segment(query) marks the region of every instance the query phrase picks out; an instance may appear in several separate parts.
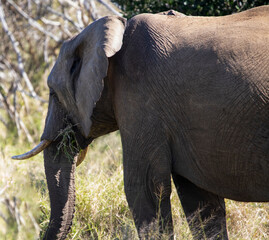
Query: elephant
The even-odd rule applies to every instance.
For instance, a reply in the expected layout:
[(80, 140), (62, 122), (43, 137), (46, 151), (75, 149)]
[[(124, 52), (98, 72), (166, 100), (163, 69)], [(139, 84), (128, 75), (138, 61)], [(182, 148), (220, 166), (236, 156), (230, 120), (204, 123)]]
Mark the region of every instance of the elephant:
[[(79, 34), (63, 43), (59, 55), (47, 81), (50, 92), (48, 110), (43, 134), (39, 146), (26, 153), (13, 158), (18, 159), (27, 159), (44, 150), (44, 162), (51, 206), (50, 222), (44, 239), (65, 239), (71, 227), (75, 206), (75, 174), (76, 165), (83, 161), (88, 146), (95, 138), (119, 130), (121, 136), (123, 156), (124, 191), (140, 238), (150, 238), (150, 227), (155, 221), (160, 238), (166, 234), (173, 239), (173, 229), (170, 198), (172, 180), (175, 186), (194, 239), (228, 239), (224, 198), (240, 201), (253, 202), (265, 202), (269, 200), (269, 6), (262, 6), (231, 15), (219, 17), (201, 17), (189, 16), (173, 11), (157, 14), (139, 14), (128, 20), (118, 16), (106, 16), (92, 23)], [(70, 137), (76, 146), (70, 145), (64, 150), (58, 147), (64, 137), (64, 128), (72, 131)]]

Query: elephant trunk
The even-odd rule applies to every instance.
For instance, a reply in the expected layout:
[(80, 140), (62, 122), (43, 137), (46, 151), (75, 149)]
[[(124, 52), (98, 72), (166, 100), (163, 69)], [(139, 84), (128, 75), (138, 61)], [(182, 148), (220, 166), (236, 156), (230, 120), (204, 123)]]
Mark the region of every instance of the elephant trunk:
[(75, 175), (76, 161), (69, 158), (61, 151), (59, 154), (59, 149), (57, 149), (57, 144), (53, 142), (51, 145), (44, 150), (44, 158), (45, 170), (50, 199), (51, 211), (50, 221), (47, 230), (43, 239), (47, 239), (51, 240), (56, 239), (65, 239), (67, 234), (71, 227), (75, 209)]

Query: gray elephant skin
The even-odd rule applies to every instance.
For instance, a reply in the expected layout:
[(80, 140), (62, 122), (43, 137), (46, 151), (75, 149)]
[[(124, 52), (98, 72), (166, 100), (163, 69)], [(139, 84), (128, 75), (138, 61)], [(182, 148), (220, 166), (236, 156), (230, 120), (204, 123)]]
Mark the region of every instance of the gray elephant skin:
[(48, 78), (48, 84), (50, 91), (49, 104), (45, 127), (41, 140), (47, 142), (44, 152), (45, 169), (51, 204), (51, 212), (50, 223), (44, 239), (65, 239), (71, 227), (75, 204), (75, 193), (74, 176), (78, 152), (70, 151), (74, 160), (70, 160), (63, 151), (56, 148), (60, 141), (59, 132), (71, 123), (76, 139), (81, 149), (86, 149), (88, 144), (98, 137), (116, 130), (120, 131), (123, 149), (124, 187), (127, 198), (140, 238), (150, 238), (149, 231), (152, 222), (159, 218), (158, 230), (161, 237), (165, 232), (173, 239), (173, 230), (170, 201), (171, 187), (171, 178), (175, 185), (194, 239), (228, 239), (226, 227), (224, 198), (242, 201), (269, 202), (269, 6), (263, 6), (232, 15), (221, 17), (191, 17), (172, 11), (160, 14), (140, 14), (127, 21), (121, 17), (111, 16), (102, 18), (92, 23), (75, 37), (65, 42), (61, 48), (58, 58)]

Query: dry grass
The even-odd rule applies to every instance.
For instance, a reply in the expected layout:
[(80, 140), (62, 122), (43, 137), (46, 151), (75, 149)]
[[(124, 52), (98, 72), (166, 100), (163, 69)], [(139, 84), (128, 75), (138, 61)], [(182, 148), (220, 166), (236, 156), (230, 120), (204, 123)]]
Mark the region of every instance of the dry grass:
[[(78, 167), (76, 175), (77, 202), (74, 223), (68, 239), (137, 239), (136, 231), (125, 197), (123, 187), (123, 179), (121, 146), (118, 133), (115, 133), (98, 140), (90, 147), (89, 152), (84, 162)], [(43, 166), (42, 154), (36, 156), (33, 160), (25, 161), (14, 161), (10, 160), (10, 156), (27, 150), (28, 146), (20, 147), (8, 145), (2, 145), (0, 156), (0, 239), (12, 240), (15, 239), (37, 239), (39, 235), (39, 226), (43, 232), (48, 223), (49, 215), (49, 203)], [(227, 222), (230, 239), (240, 239), (244, 240), (263, 239), (269, 239), (269, 203), (243, 203), (227, 200)], [(176, 193), (174, 187), (171, 198), (172, 204), (175, 235), (175, 239), (191, 239), (191, 235), (186, 220)]]

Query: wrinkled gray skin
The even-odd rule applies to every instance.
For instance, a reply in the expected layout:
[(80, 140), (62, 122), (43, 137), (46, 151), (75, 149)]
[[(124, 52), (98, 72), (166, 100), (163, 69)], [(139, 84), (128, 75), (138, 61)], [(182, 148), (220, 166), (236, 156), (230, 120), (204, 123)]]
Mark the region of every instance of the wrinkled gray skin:
[(51, 203), (51, 219), (45, 238), (50, 239), (64, 239), (70, 228), (74, 212), (75, 198), (75, 188), (74, 183), (75, 161), (70, 162), (63, 152), (57, 153), (57, 144), (60, 139), (55, 139), (59, 131), (65, 127), (67, 118), (74, 125), (78, 142), (83, 149), (94, 139), (100, 136), (119, 129), (122, 137), (125, 193), (140, 236), (147, 233), (147, 228), (160, 211), (160, 233), (165, 231), (173, 235), (170, 200), (171, 186), (171, 175), (175, 185), (194, 238), (227, 239), (224, 197), (240, 201), (269, 201), (269, 6), (264, 6), (226, 17), (187, 17), (175, 12), (160, 14), (141, 14), (128, 21), (118, 17), (105, 17), (93, 23), (76, 37), (64, 43), (57, 61), (48, 79), (48, 83), (51, 93), (47, 118), (42, 139), (53, 140), (52, 144), (44, 151), (45, 167)]

